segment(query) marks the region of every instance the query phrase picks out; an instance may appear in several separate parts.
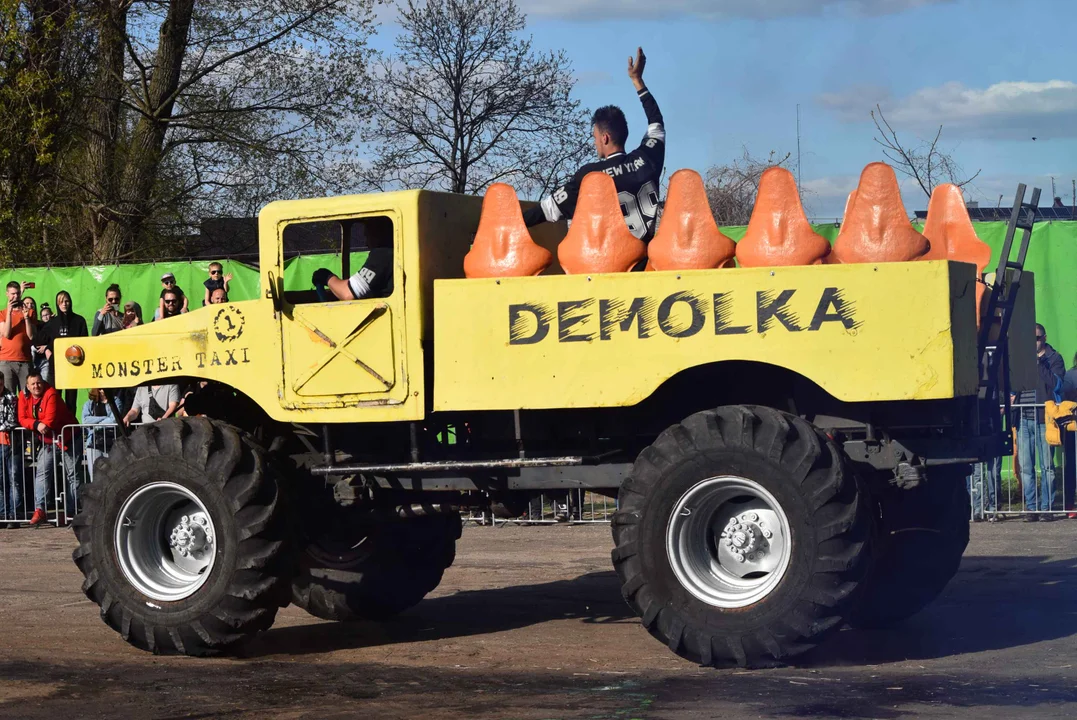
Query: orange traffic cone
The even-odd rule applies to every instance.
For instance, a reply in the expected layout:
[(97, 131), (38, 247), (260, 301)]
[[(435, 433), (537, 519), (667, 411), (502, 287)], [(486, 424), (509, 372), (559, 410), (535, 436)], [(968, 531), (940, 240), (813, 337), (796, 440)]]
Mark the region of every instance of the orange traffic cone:
[(734, 266), (735, 243), (720, 231), (711, 212), (702, 178), (696, 171), (683, 169), (675, 172), (671, 177), (665, 207), (657, 233), (647, 248), (649, 270), (708, 269)]
[(847, 202), (846, 214), (828, 262), (847, 263), (899, 262), (918, 259), (926, 253), (930, 246), (926, 238), (912, 227), (901, 199), (900, 190), (894, 170), (886, 163), (876, 162), (866, 166), (861, 174), (858, 186)]
[[(923, 233), (930, 243), (930, 250), (920, 259), (927, 260), (946, 259), (974, 264), (977, 269), (977, 279), (981, 278), (991, 258), (991, 248), (977, 237), (966, 207), (961, 189), (955, 185), (946, 183), (936, 186), (931, 195)], [(977, 308), (981, 308), (981, 302), (986, 286), (981, 282), (976, 283)]]
[(558, 247), (558, 258), (566, 274), (629, 272), (646, 254), (645, 244), (629, 232), (624, 220), (613, 179), (604, 173), (593, 172), (586, 175), (581, 183), (573, 221), (564, 239)]
[(549, 266), (553, 258), (550, 252), (533, 241), (523, 219), (521, 207), (513, 188), (507, 184), (495, 183), (489, 187), (484, 197), (478, 229), (471, 247), (464, 260), (464, 275), (469, 278), (513, 277), (538, 275)]
[(742, 267), (790, 266), (820, 264), (830, 251), (830, 243), (811, 228), (803, 209), (792, 173), (785, 168), (771, 167), (762, 174), (755, 205), (745, 234), (736, 246), (736, 259)]

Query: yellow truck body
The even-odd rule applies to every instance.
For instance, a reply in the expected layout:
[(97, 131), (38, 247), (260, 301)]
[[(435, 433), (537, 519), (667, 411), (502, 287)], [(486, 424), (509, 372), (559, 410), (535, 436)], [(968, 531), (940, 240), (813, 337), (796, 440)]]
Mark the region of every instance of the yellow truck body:
[[(64, 388), (128, 387), (180, 377), (198, 377), (227, 384), (249, 396), (272, 418), (284, 421), (341, 423), (421, 420), (431, 411), (613, 407), (634, 405), (678, 373), (696, 366), (730, 360), (748, 360), (782, 367), (804, 376), (842, 402), (945, 399), (976, 394), (975, 269), (969, 265), (944, 261), (901, 263), (478, 279), (462, 278), (462, 263), (478, 223), (481, 198), (422, 191), (403, 192), (275, 202), (259, 214), (261, 298), (196, 309), (187, 314), (103, 337), (57, 340), (56, 351), (62, 358), (70, 344), (83, 348), (84, 363), (57, 362), (57, 385)], [(290, 225), (358, 220), (388, 216), (394, 227), (394, 292), (387, 298), (323, 302), (284, 293), (283, 234)], [(535, 234), (540, 243), (553, 248), (564, 233), (564, 225), (548, 225)], [(1015, 322), (1031, 337), (1031, 324)]]

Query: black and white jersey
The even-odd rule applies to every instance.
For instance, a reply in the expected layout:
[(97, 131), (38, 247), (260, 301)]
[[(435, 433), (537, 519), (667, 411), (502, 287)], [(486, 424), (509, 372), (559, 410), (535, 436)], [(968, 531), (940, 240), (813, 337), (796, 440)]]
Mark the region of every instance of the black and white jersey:
[(665, 153), (665, 133), (662, 115), (656, 102), (648, 89), (644, 87), (638, 94), (647, 118), (648, 126), (642, 142), (638, 148), (629, 153), (615, 153), (602, 160), (584, 165), (573, 176), (569, 181), (541, 201), (542, 218), (537, 217), (537, 213), (530, 213), (528, 225), (543, 221), (554, 222), (564, 217), (571, 219), (575, 212), (580, 184), (589, 172), (603, 172), (613, 178), (624, 218), (631, 233), (646, 242), (650, 240), (654, 233), (659, 204), (659, 188)]
[(387, 297), (392, 294), (393, 282), (393, 251), (388, 248), (371, 248), (363, 266), (349, 278), (348, 283), (353, 296), (357, 299), (376, 297)]

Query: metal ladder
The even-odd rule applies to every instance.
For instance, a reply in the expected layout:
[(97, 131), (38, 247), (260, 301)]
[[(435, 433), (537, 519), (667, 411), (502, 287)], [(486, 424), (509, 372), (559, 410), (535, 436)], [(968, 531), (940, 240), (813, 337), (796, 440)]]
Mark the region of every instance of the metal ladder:
[[(979, 367), (980, 374), (978, 396), (980, 434), (1002, 434), (1002, 452), (1007, 455), (1012, 449), (1008, 332), (1015, 306), (1041, 192), (1040, 188), (1033, 188), (1030, 202), (1024, 203), (1026, 185), (1019, 184), (995, 275), (994, 283), (988, 296), (987, 312), (983, 317), (978, 339)], [(1021, 231), (1016, 259), (1011, 259), (1014, 238), (1017, 230)], [(997, 327), (997, 340), (991, 345), (991, 333)], [(998, 410), (1000, 404), (1005, 408), (1000, 417)], [(1001, 399), (999, 384), (1000, 374), (1002, 381)]]

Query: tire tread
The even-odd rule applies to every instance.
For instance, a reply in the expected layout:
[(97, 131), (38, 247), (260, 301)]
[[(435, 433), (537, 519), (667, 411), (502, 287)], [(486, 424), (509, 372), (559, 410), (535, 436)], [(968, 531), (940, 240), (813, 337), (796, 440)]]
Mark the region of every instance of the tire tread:
[[(705, 665), (763, 666), (805, 652), (841, 625), (870, 562), (870, 519), (858, 479), (847, 470), (842, 453), (822, 432), (803, 419), (770, 408), (754, 406), (728, 406), (695, 414), (663, 432), (639, 456), (622, 489), (612, 527), (615, 544), (611, 557), (621, 581), (622, 594), (652, 635), (683, 656)], [(660, 486), (667, 471), (682, 463), (692, 463), (713, 451), (746, 452), (779, 465), (799, 482), (801, 490), (810, 500), (809, 511), (817, 524), (818, 561), (807, 590), (791, 609), (749, 632), (714, 633), (712, 628), (697, 626), (670, 602), (662, 600), (637, 558), (643, 547), (637, 532), (650, 495)]]
[[(232, 647), (271, 625), (282, 598), (286, 599), (294, 562), (279, 500), (284, 480), (264, 457), (264, 452), (251, 438), (234, 427), (203, 418), (174, 418), (139, 427), (128, 438), (118, 437), (108, 457), (95, 466), (94, 492), (86, 493), (83, 510), (72, 522), (79, 545), (72, 557), (86, 578), (83, 587), (86, 596), (99, 606), (104, 621), (132, 645), (157, 654), (214, 655)], [(207, 477), (220, 484), (232, 503), (237, 527), (237, 565), (221, 601), (205, 615), (174, 624), (156, 625), (134, 615), (121, 598), (122, 594), (111, 592), (99, 578), (96, 549), (91, 540), (110, 483), (115, 483), (128, 465), (157, 456), (204, 470)]]

